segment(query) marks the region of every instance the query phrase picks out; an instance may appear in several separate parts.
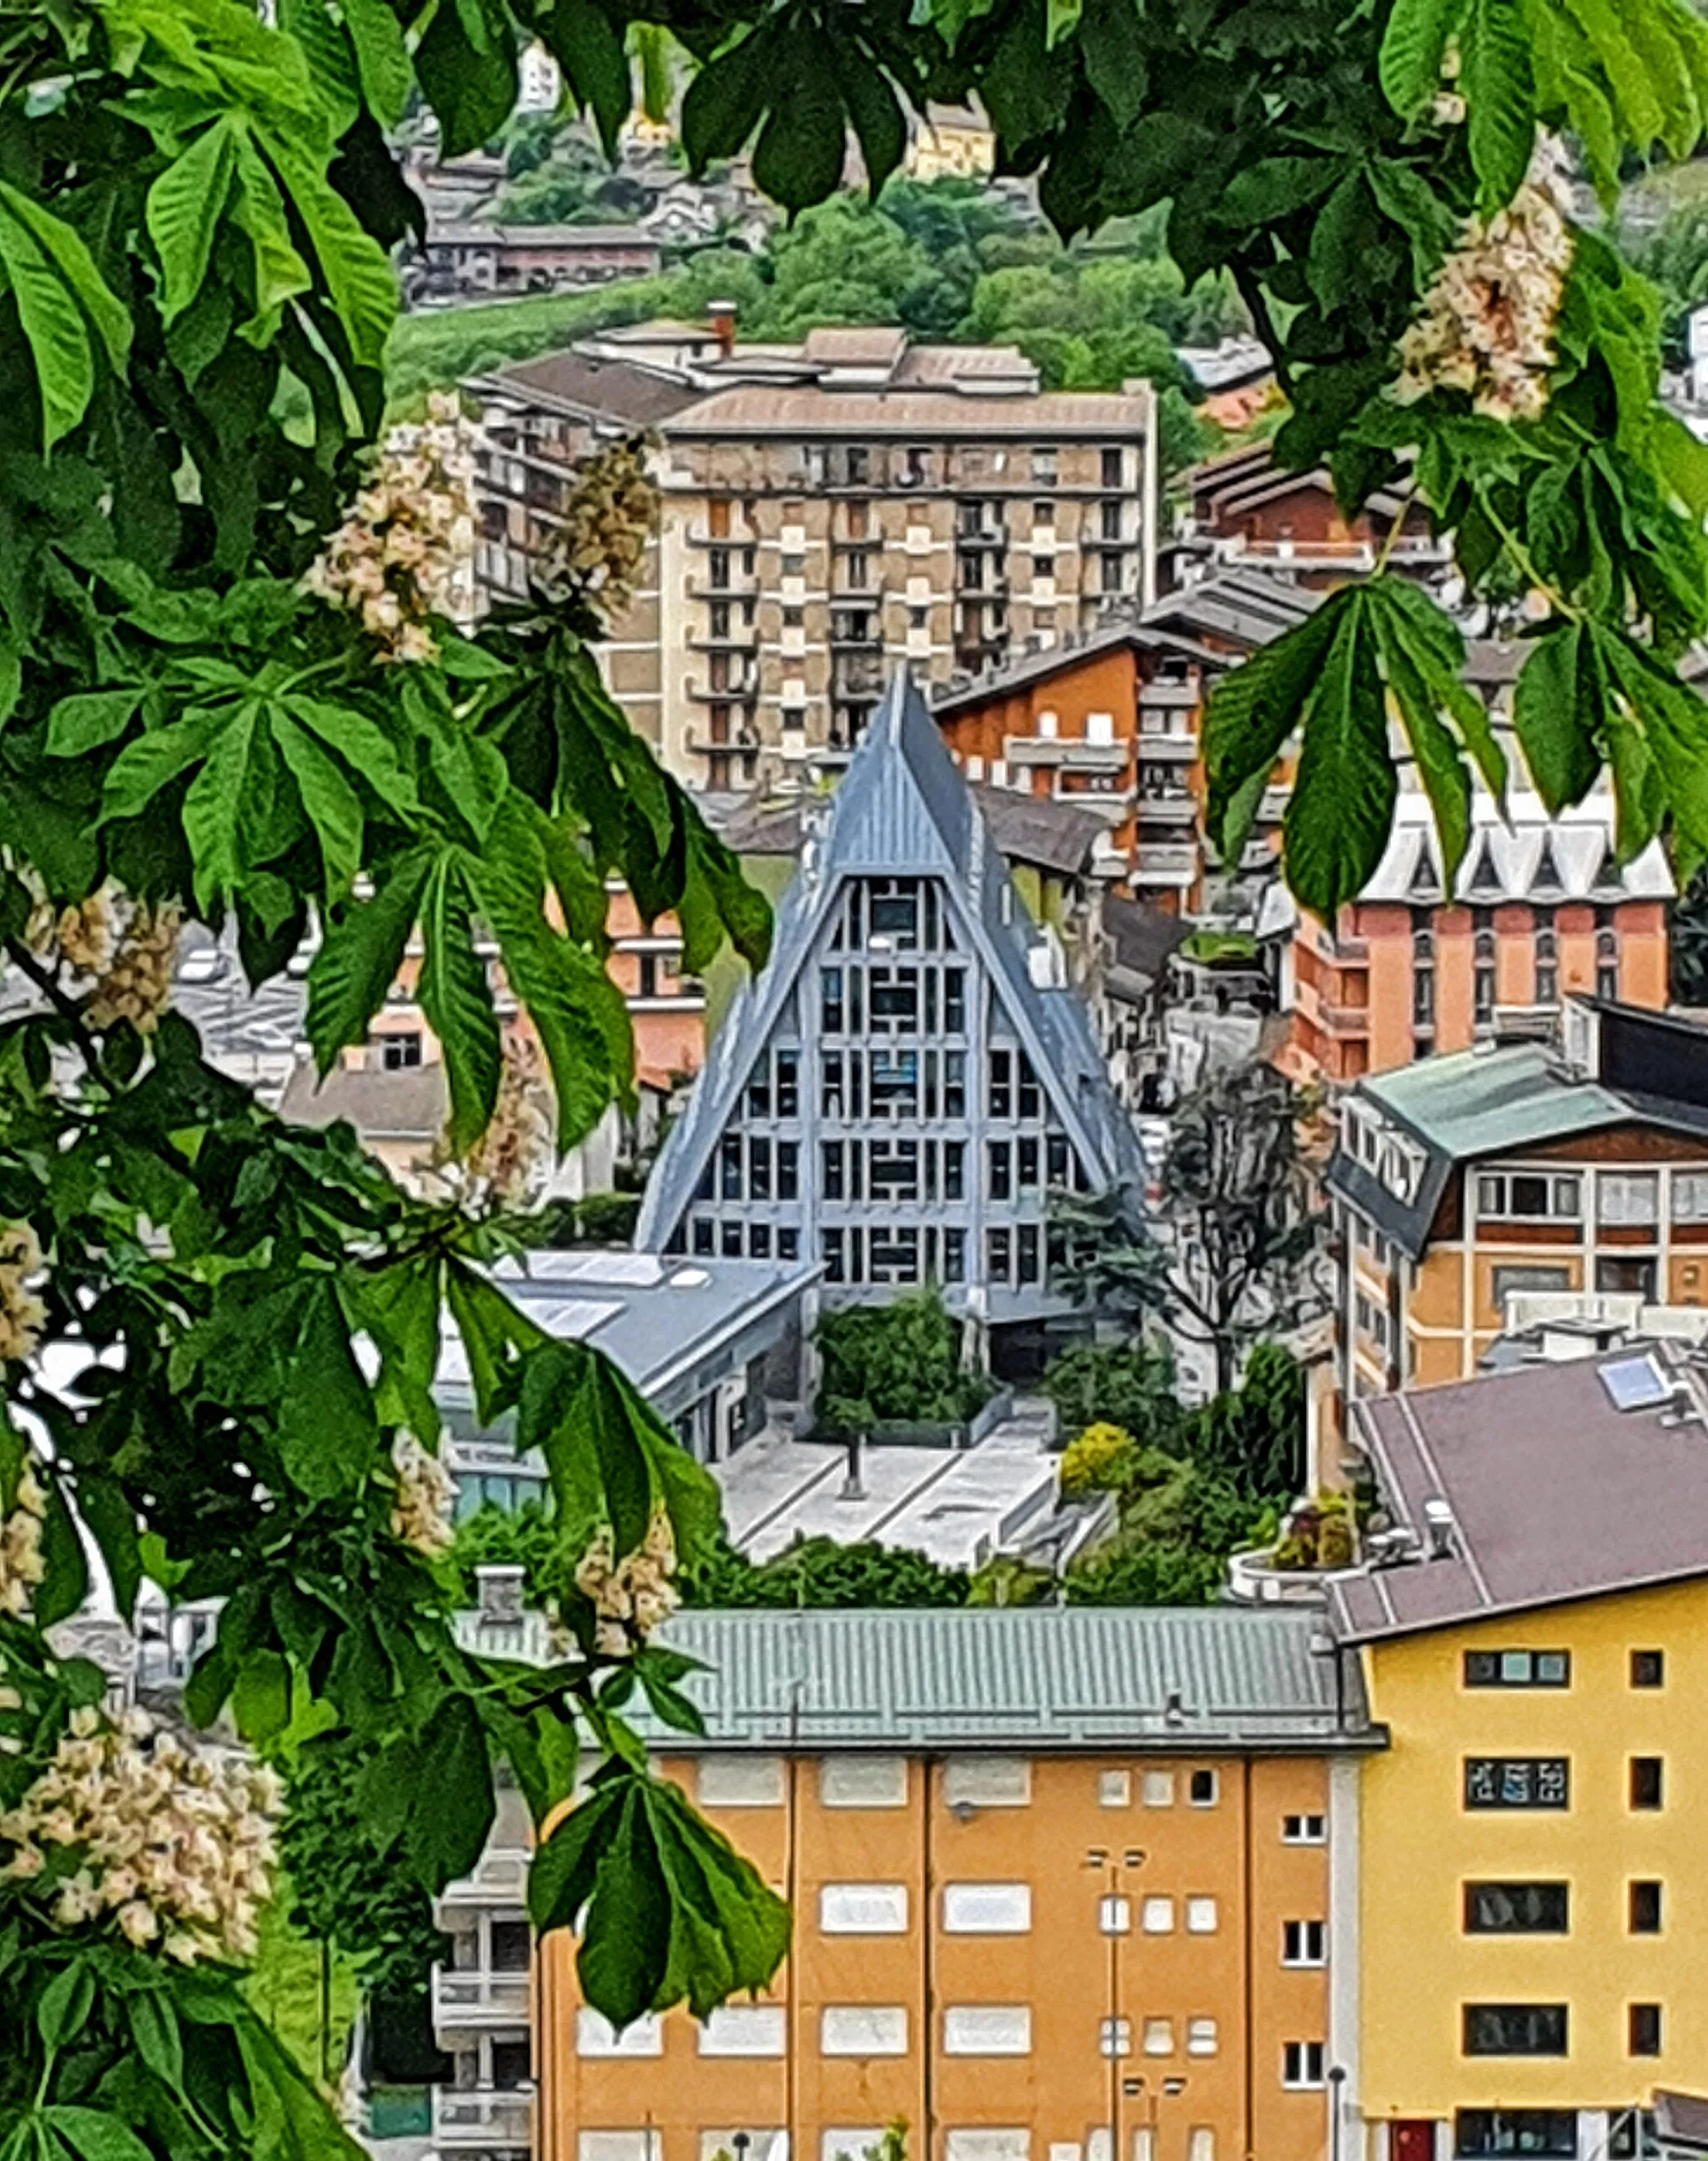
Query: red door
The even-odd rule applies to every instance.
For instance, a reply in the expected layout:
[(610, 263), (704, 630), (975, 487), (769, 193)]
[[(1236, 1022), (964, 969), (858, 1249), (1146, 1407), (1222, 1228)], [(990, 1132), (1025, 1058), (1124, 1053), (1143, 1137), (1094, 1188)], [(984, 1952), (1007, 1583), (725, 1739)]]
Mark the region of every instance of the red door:
[(1432, 2120), (1401, 2120), (1392, 2122), (1390, 2128), (1389, 2161), (1434, 2161), (1436, 2126)]

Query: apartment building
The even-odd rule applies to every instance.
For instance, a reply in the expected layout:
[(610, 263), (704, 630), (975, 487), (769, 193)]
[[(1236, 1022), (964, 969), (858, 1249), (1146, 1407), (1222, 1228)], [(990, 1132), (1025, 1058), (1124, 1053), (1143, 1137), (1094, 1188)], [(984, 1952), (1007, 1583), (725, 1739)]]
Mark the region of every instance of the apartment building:
[(1657, 841), (1627, 863), (1618, 861), (1612, 791), (1602, 788), (1551, 818), (1532, 789), (1517, 787), (1501, 807), (1479, 790), (1473, 800), (1472, 841), (1449, 891), (1426, 795), (1414, 784), (1401, 789), (1392, 838), (1375, 875), (1331, 929), (1306, 912), (1289, 950), (1293, 1033), (1284, 1065), (1299, 1080), (1350, 1080), (1487, 1039), (1553, 1032), (1565, 999), (1577, 994), (1659, 1010), (1669, 996), (1668, 903), (1675, 889), (1663, 846)]
[(475, 381), (489, 440), (482, 460), (482, 584), (494, 596), (525, 592), (530, 570), (549, 549), (577, 461), (601, 442), (641, 429), (655, 437), (661, 526), (634, 602), (609, 645), (611, 687), (673, 773), (710, 790), (771, 785), (851, 752), (897, 664), (935, 684), (1089, 627), (1110, 607), (1140, 605), (1154, 592), (1157, 471), (1153, 392), (1141, 381), (1117, 393), (1043, 392), (1035, 367), (1013, 347), (915, 346), (899, 328), (818, 328), (796, 346), (738, 343), (731, 310), (708, 324), (640, 324)]
[(823, 1261), (828, 1303), (866, 1301), (932, 1280), (956, 1310), (1017, 1346), (1074, 1309), (1050, 1280), (1046, 1195), (1052, 1187), (1096, 1192), (1138, 1180), (1143, 1163), (1082, 1001), (1070, 987), (1060, 939), (1033, 922), (917, 689), (900, 674), (802, 851), (799, 871), (779, 909), (770, 965), (736, 993), (685, 1112), (670, 1130), (648, 1186), (636, 1237), (643, 1247), (668, 1252)]
[(656, 1733), (659, 1766), (789, 1899), (796, 1919), (792, 1954), (768, 1994), (722, 2007), (701, 2028), (680, 2010), (615, 2033), (578, 1998), (568, 1937), (541, 1945), (535, 2028), (539, 2161), (859, 2160), (891, 2122), (905, 2118), (909, 2161), (1321, 2161), (1353, 2032), (1356, 1897), (1338, 1840), (1355, 1812), (1358, 1760), (1378, 1739), (1364, 1717), (1357, 1674), (1322, 1653), (1315, 1617), (1205, 1609), (1011, 1609), (681, 1614), (669, 1640), (704, 1663), (689, 1682), (707, 1722), (703, 1740)]
[(1388, 1525), (1365, 1567), (1330, 1579), (1328, 1615), (1337, 1642), (1360, 1657), (1370, 1712), (1389, 1743), (1362, 1763), (1359, 1836), (1360, 2045), (1355, 2107), (1366, 2161), (1487, 2161), (1513, 2155), (1614, 2161), (1653, 2153), (1657, 2096), (1708, 2091), (1708, 2005), (1695, 1984), (1708, 1893), (1708, 1794), (1696, 1704), (1708, 1676), (1708, 1393), (1699, 1356), (1630, 1343), (1611, 1353), (1359, 1403), (1348, 1437), (1372, 1478)]
[[(1533, 1043), (1436, 1056), (1357, 1083), (1342, 1101), (1339, 1141), (1326, 1175), (1340, 1262), (1336, 1383), (1343, 1405), (1402, 1386), (1466, 1379), (1506, 1325), (1505, 1301), (1515, 1292), (1619, 1292), (1652, 1303), (1690, 1306), (1708, 1303), (1708, 1033), (1671, 1017), (1593, 1000), (1573, 999), (1566, 1005), (1560, 1047)], [(1320, 1445), (1341, 1429), (1332, 1404)]]
[(1445, 575), (1452, 562), (1450, 544), (1431, 532), (1426, 507), (1402, 489), (1378, 489), (1359, 511), (1348, 517), (1336, 501), (1331, 476), (1324, 467), (1295, 471), (1276, 466), (1271, 445), (1264, 442), (1205, 461), (1190, 474), (1187, 508), (1164, 555), (1169, 581), (1185, 584), (1210, 565), (1275, 572), (1311, 587), (1325, 589), (1372, 571), (1381, 555), (1389, 569), (1427, 581)]

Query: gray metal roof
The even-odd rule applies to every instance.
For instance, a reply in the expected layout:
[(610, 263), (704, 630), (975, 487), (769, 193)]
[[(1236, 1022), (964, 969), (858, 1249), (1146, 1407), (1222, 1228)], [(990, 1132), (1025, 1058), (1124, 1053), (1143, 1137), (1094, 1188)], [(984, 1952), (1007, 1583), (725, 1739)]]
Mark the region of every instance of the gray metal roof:
[(773, 956), (762, 976), (743, 982), (711, 1044), (685, 1112), (671, 1129), (649, 1180), (636, 1234), (639, 1247), (660, 1246), (680, 1222), (716, 1145), (848, 877), (868, 874), (940, 877), (960, 935), (992, 976), (1009, 1020), (1094, 1183), (1111, 1186), (1140, 1179), (1143, 1166), (1132, 1126), (1115, 1096), (1084, 1005), (1071, 990), (1039, 988), (1032, 980), (1029, 954), (1044, 939), (1017, 896), (1003, 909), (1010, 877), (966, 784), (956, 767), (916, 685), (898, 671), (828, 807), (824, 830), (805, 842), (799, 868), (778, 909)]
[(1049, 1752), (1123, 1747), (1196, 1754), (1220, 1747), (1289, 1750), (1374, 1744), (1357, 1674), (1327, 1649), (1320, 1616), (1290, 1611), (1072, 1606), (793, 1612), (731, 1611), (680, 1612), (665, 1632), (669, 1644), (706, 1662), (686, 1685), (707, 1721), (702, 1747), (923, 1750), (978, 1748)]
[[(1330, 1606), (1337, 1632), (1348, 1642), (1378, 1639), (1708, 1574), (1708, 1398), (1701, 1372), (1667, 1346), (1625, 1346), (1605, 1356), (1537, 1365), (1455, 1383), (1367, 1399), (1353, 1405), (1353, 1434), (1372, 1461), (1384, 1502), (1397, 1524), (1415, 1530), (1422, 1554), (1430, 1551), (1429, 1503), (1445, 1503), (1451, 1516), (1447, 1552), (1333, 1578)], [(1640, 1407), (1619, 1409), (1606, 1374), (1650, 1357), (1655, 1386), (1633, 1391)]]

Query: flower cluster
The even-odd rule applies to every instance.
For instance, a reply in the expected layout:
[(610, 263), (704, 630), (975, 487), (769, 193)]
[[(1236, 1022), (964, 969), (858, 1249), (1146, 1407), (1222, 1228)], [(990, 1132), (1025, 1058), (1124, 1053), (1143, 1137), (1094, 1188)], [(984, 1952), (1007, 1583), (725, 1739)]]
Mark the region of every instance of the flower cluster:
[(464, 1167), (470, 1179), (489, 1202), (500, 1205), (519, 1206), (531, 1196), (538, 1176), (549, 1162), (555, 1129), (554, 1102), (539, 1047), (533, 1038), (513, 1030), (507, 1034), (493, 1115), (486, 1130), (468, 1154)]
[(41, 1541), (47, 1499), (35, 1463), (27, 1455), (20, 1471), (10, 1513), (0, 1520), (0, 1613), (16, 1619), (27, 1619), (30, 1612), (34, 1587), (42, 1580), (45, 1570)]
[(661, 1507), (654, 1513), (641, 1546), (618, 1562), (613, 1560), (611, 1532), (602, 1528), (591, 1541), (575, 1570), (575, 1584), (596, 1610), (595, 1647), (603, 1655), (622, 1656), (640, 1644), (677, 1606), (680, 1598), (672, 1581), (678, 1564), (674, 1535), (668, 1513)]
[(1549, 372), (1554, 362), (1554, 326), (1573, 254), (1568, 176), (1563, 150), (1554, 138), (1540, 138), (1528, 175), (1510, 205), (1491, 219), (1469, 218), (1459, 247), (1444, 262), (1419, 315), (1399, 341), (1402, 371), (1393, 389), (1399, 402), (1409, 403), (1438, 388), (1468, 392), (1476, 411), (1506, 422), (1534, 421), (1547, 410)]
[(547, 560), (548, 582), (555, 577), (608, 617), (622, 613), (632, 601), (648, 545), (657, 528), (660, 495), (647, 471), (645, 437), (635, 435), (579, 462), (575, 483), (564, 503), (561, 525), (553, 537)]
[(55, 1872), (47, 1885), (52, 1922), (61, 1929), (111, 1921), (133, 1945), (158, 1945), (168, 1956), (187, 1964), (207, 1958), (229, 1962), (253, 1956), (260, 1913), (271, 1894), (280, 1790), (274, 1773), (235, 1752), (190, 1744), (137, 1710), (116, 1719), (91, 1707), (76, 1710), (49, 1763), (0, 1822), (0, 1843), (13, 1849), (0, 1870), (0, 1881), (26, 1881), (44, 1875), (54, 1849), (76, 1864), (69, 1872)]
[(428, 662), (437, 650), (430, 621), (436, 615), (466, 625), (475, 616), (476, 507), (471, 487), (476, 468), (476, 434), (453, 393), (434, 393), (425, 422), (400, 424), (389, 432), (350, 514), (307, 574), (307, 589), (332, 604), (357, 612), (385, 659), (409, 663)]
[(109, 883), (81, 902), (60, 911), (44, 899), (38, 902), (26, 929), (29, 943), (41, 957), (92, 983), (85, 1012), (91, 1026), (104, 1030), (126, 1020), (143, 1033), (152, 1032), (169, 1001), (182, 917), (176, 904), (136, 902)]
[(43, 1268), (44, 1257), (34, 1232), (27, 1221), (0, 1222), (0, 1362), (19, 1362), (30, 1356), (36, 1350), (46, 1315), (42, 1300), (29, 1286)]
[(389, 1522), (393, 1535), (430, 1559), (440, 1559), (450, 1550), (453, 1543), (450, 1514), (457, 1487), (439, 1458), (424, 1449), (412, 1435), (399, 1432), (393, 1445), (392, 1459), (396, 1475), (395, 1497)]

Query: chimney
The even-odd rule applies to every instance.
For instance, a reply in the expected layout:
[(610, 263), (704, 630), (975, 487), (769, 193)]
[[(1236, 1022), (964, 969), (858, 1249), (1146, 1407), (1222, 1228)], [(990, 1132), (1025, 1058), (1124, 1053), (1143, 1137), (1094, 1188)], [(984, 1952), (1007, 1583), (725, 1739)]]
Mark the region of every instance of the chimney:
[(718, 344), (721, 357), (726, 360), (733, 356), (736, 338), (737, 303), (732, 300), (711, 300), (707, 303), (706, 314), (710, 328)]
[(1451, 1557), (1455, 1549), (1455, 1521), (1450, 1504), (1442, 1497), (1432, 1497), (1425, 1500), (1423, 1511), (1428, 1544), (1428, 1556), (1431, 1560)]
[(523, 1617), (525, 1571), (519, 1565), (489, 1564), (476, 1567), (477, 1613), (482, 1622), (519, 1621)]

